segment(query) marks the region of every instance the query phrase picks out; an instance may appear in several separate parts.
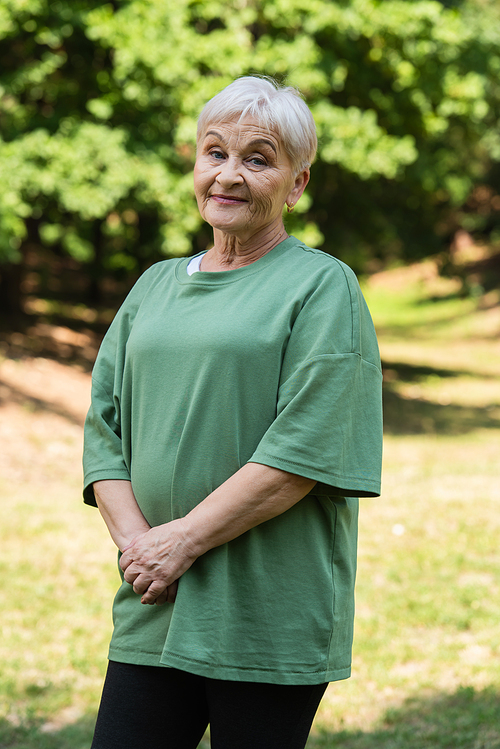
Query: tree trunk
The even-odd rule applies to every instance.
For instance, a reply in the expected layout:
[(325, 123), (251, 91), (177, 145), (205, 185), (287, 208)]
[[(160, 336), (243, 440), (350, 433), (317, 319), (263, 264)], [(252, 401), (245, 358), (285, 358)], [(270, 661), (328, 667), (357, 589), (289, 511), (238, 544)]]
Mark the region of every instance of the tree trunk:
[(94, 258), (89, 268), (89, 284), (87, 294), (87, 299), (90, 304), (97, 305), (102, 302), (102, 294), (101, 281), (103, 270), (102, 265), (103, 251), (102, 220), (94, 220), (92, 234), (93, 232)]
[(4, 264), (0, 265), (0, 312), (2, 316), (15, 317), (20, 317), (23, 313), (21, 286), (23, 275), (23, 267), (22, 263)]

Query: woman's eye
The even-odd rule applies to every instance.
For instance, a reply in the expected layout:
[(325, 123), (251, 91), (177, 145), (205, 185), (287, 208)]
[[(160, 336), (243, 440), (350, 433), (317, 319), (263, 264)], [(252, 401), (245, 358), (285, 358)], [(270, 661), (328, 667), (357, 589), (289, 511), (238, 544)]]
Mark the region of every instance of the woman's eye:
[(252, 158), (248, 160), (254, 165), (259, 166), (264, 166), (266, 165), (266, 161), (261, 157), (252, 157)]
[(222, 159), (224, 158), (224, 154), (221, 151), (215, 150), (211, 151), (210, 152), (210, 156), (211, 156), (216, 159)]

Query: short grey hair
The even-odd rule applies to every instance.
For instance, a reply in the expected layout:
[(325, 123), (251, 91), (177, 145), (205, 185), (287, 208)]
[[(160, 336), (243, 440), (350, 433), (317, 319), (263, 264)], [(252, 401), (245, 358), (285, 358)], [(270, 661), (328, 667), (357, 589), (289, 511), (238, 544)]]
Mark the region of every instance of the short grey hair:
[(198, 122), (197, 138), (198, 142), (210, 124), (235, 119), (240, 120), (248, 116), (256, 119), (263, 128), (277, 132), (297, 174), (310, 166), (316, 157), (317, 139), (314, 119), (300, 92), (292, 86), (283, 86), (270, 77), (260, 76), (246, 76), (237, 79), (208, 101), (201, 112)]

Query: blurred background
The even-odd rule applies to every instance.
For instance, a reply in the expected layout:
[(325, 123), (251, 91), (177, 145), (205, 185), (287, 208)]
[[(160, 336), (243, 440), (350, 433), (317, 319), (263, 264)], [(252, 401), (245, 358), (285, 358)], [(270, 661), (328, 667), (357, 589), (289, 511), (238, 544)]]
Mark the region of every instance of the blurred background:
[(496, 0), (232, 0), (114, 0), (0, 0), (0, 490), (3, 510), (0, 537), (0, 745), (25, 749), (84, 749), (89, 746), (110, 634), (110, 603), (117, 581), (113, 546), (98, 515), (80, 502), (82, 424), (89, 401), (90, 371), (100, 341), (122, 299), (141, 272), (158, 260), (200, 252), (211, 239), (197, 212), (192, 186), (197, 116), (205, 101), (239, 75), (266, 74), (300, 88), (315, 117), (320, 145), (307, 191), (286, 223), (288, 232), (348, 263), (358, 274), (377, 328), (383, 361), (386, 437), (383, 498), (362, 501), (357, 621), (352, 680), (330, 686), (307, 747), (353, 749), (497, 749), (500, 745), (499, 551), (500, 509), (500, 3)]

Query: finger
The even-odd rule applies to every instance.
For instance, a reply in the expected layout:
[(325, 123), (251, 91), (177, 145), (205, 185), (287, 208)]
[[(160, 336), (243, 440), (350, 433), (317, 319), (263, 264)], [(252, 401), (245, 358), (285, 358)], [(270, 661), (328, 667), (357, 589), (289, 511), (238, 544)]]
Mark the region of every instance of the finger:
[(131, 554), (125, 551), (123, 552), (121, 556), (119, 562), (119, 566), (121, 567), (122, 571), (125, 571), (133, 562), (134, 561)]
[(154, 604), (158, 605), (162, 605), (167, 602), (168, 596), (168, 589), (165, 591), (159, 596), (157, 598), (154, 602)]
[[(158, 597), (167, 592), (167, 587), (165, 583), (158, 580), (150, 582), (149, 586), (142, 591), (144, 594), (141, 599), (141, 603), (146, 604), (154, 604)], [(134, 588), (135, 591), (135, 585)]]
[[(133, 584), (133, 590), (137, 595), (141, 595), (145, 594), (148, 589), (154, 581), (152, 577), (148, 574), (139, 574), (136, 578)], [(164, 583), (162, 588), (158, 591), (156, 595), (163, 591), (165, 586)]]
[(174, 603), (176, 598), (178, 585), (178, 581), (174, 581), (162, 594), (158, 596), (154, 603), (157, 605), (162, 605), (167, 602)]
[(175, 580), (169, 587), (168, 585), (167, 594), (167, 602), (174, 603), (176, 598), (178, 587), (178, 580)]
[(141, 574), (139, 570), (135, 567), (129, 566), (124, 572), (124, 578), (126, 582), (132, 585), (135, 581)]

